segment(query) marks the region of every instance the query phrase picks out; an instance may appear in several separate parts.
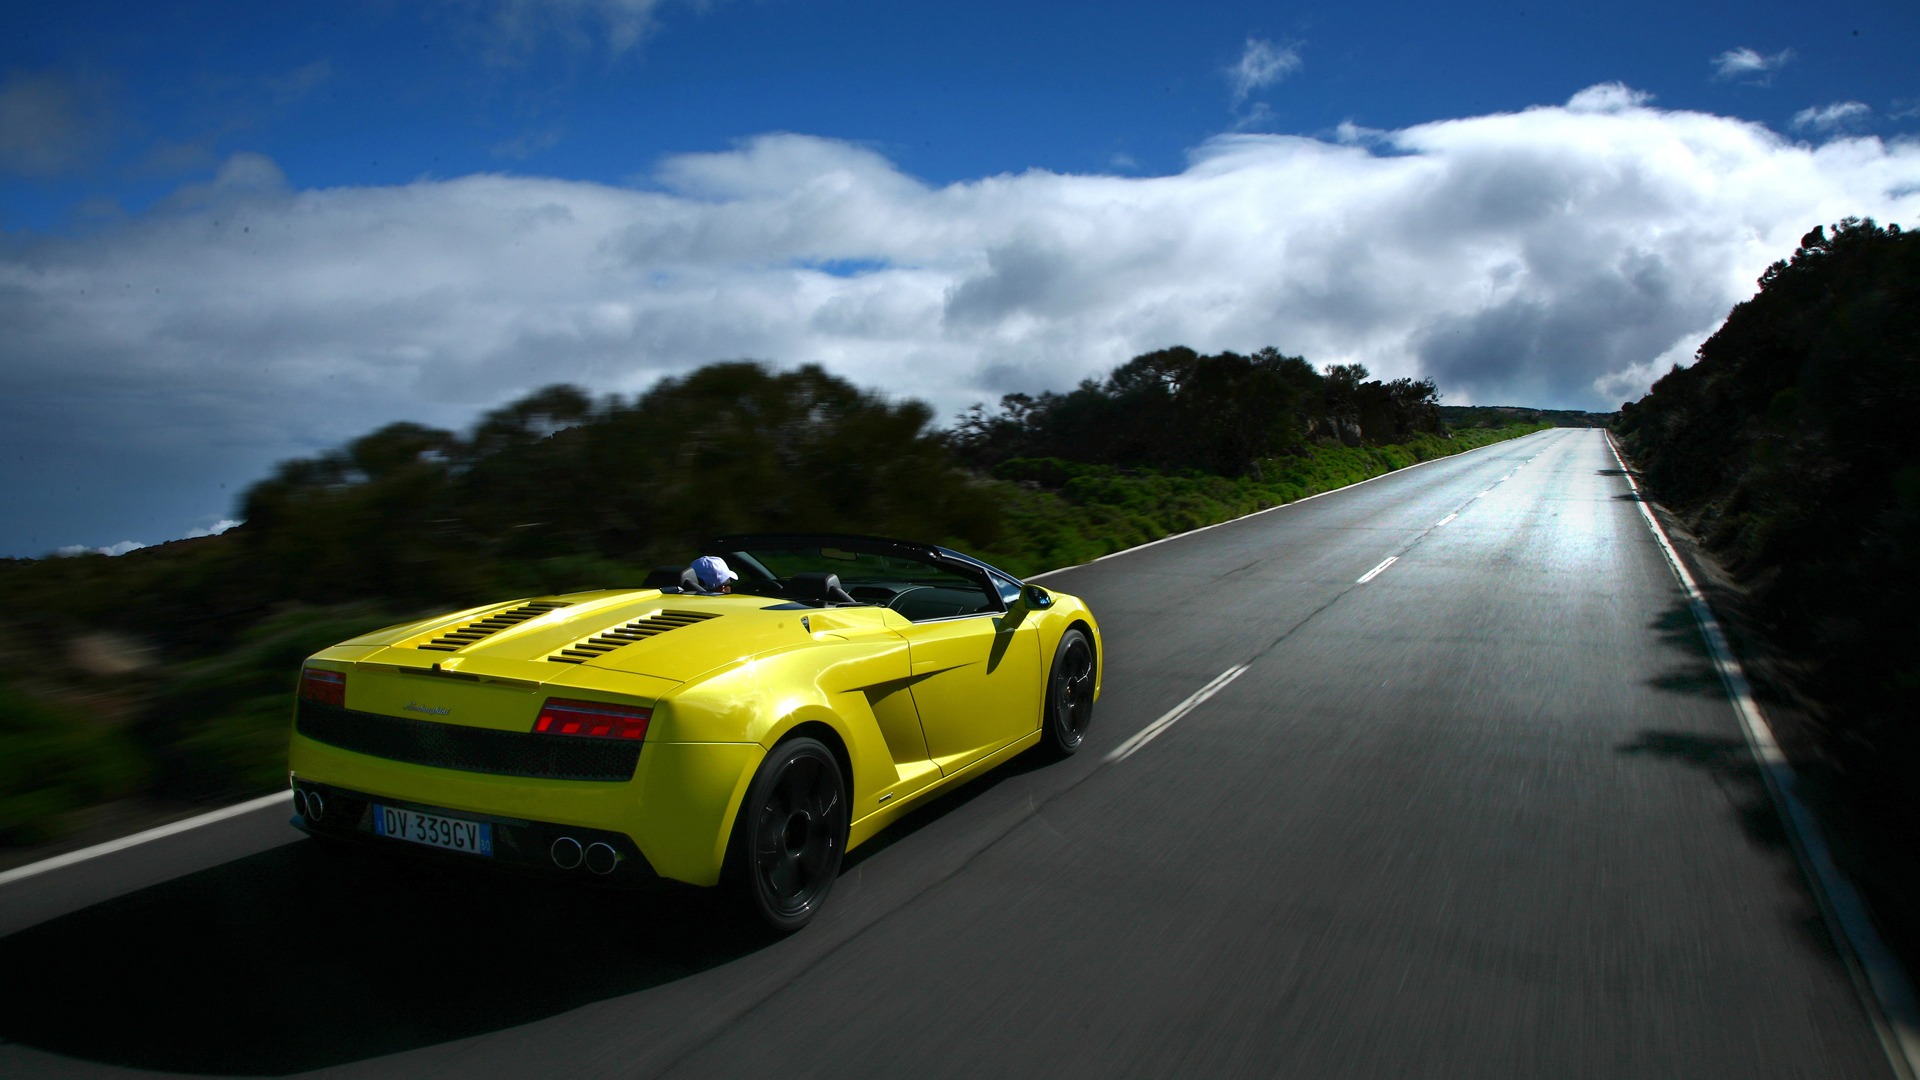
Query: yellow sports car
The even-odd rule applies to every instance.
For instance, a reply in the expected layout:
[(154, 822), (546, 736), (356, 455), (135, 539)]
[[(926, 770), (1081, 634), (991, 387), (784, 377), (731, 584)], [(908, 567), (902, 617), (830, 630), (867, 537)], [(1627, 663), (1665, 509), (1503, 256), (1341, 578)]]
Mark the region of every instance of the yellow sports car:
[(314, 654), (302, 669), (289, 756), (297, 825), (314, 836), (628, 884), (663, 878), (725, 889), (774, 928), (793, 931), (808, 922), (828, 894), (845, 854), (917, 803), (1030, 749), (1065, 757), (1081, 745), (1100, 689), (1101, 638), (1095, 618), (1079, 599), (1022, 582), (973, 558), (935, 545), (867, 537), (810, 534), (729, 536), (709, 542), (691, 566), (657, 569), (644, 587), (522, 599), (377, 631)]

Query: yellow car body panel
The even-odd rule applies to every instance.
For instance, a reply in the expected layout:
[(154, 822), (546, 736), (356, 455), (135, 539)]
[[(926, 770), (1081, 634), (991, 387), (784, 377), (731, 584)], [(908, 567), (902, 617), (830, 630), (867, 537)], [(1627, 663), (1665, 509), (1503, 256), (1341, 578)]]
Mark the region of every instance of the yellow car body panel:
[(849, 820), (847, 846), (855, 847), (924, 799), (994, 767), (1040, 741), (1048, 671), (1067, 629), (1080, 626), (1093, 642), (1095, 699), (1103, 656), (1097, 623), (1078, 598), (1055, 593), (1046, 607), (1020, 601), (1001, 612), (915, 623), (884, 606), (801, 607), (751, 595), (697, 595), (642, 589), (533, 598), (476, 608), (368, 634), (313, 655), (306, 666), (344, 676), (344, 714), (402, 728), (527, 746), (544, 703), (558, 699), (650, 712), (630, 777), (592, 780), (473, 771), (456, 761), (400, 761), (363, 746), (351, 749), (306, 734), (297, 718), (289, 754), (292, 782), (374, 804), (413, 806), (496, 823), (503, 835), (518, 828), (537, 841), (560, 829), (582, 829), (627, 838), (653, 874), (701, 886), (720, 881), (737, 817), (756, 770), (771, 749), (803, 728), (833, 747), (844, 767)]

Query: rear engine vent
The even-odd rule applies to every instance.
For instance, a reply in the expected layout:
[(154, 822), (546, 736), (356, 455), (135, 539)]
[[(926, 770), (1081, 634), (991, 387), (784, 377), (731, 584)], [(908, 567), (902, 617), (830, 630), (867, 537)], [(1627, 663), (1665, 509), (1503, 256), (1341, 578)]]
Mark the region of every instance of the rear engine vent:
[(547, 657), (551, 662), (582, 663), (636, 641), (717, 617), (713, 614), (690, 612), (664, 611), (608, 630)]
[(509, 627), (570, 604), (564, 601), (537, 601), (472, 622), (416, 647), (423, 650), (456, 651)]

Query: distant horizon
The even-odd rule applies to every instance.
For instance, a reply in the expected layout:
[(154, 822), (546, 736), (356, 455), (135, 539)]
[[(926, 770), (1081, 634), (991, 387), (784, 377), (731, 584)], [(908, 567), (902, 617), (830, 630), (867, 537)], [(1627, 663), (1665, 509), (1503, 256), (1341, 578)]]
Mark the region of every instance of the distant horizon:
[[(213, 538), (246, 525), (245, 519), (223, 518), (208, 528), (198, 529), (181, 536), (149, 542), (126, 539), (110, 545), (95, 546), (69, 545), (39, 554), (0, 554), (0, 560), (33, 561), (94, 555), (117, 557), (137, 551), (150, 550), (168, 545)], [(1443, 412), (1450, 409), (1476, 409), (1549, 415), (1578, 415), (1595, 417), (1617, 415), (1619, 411), (1597, 412), (1583, 410), (1549, 409), (1517, 405), (1450, 405), (1442, 401), (1439, 406)], [(929, 422), (934, 429), (940, 431), (951, 430), (958, 417), (953, 417), (943, 424), (937, 420)], [(327, 450), (344, 448), (345, 443)], [(466, 431), (455, 431), (456, 435), (465, 435)], [(269, 478), (263, 474), (256, 482)]]

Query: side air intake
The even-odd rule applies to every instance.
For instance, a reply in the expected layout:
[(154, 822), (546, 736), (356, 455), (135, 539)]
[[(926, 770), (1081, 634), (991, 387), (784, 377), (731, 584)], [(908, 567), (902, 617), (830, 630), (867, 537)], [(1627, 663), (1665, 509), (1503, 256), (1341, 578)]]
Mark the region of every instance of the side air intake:
[(423, 650), (457, 651), (502, 630), (570, 604), (564, 601), (535, 601), (510, 610), (494, 614), (455, 629), (416, 647)]
[(582, 663), (615, 650), (636, 641), (717, 617), (712, 614), (692, 612), (663, 611), (613, 628), (579, 642), (548, 657), (550, 661), (568, 663)]

